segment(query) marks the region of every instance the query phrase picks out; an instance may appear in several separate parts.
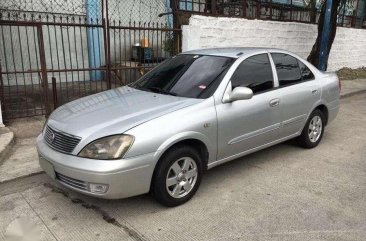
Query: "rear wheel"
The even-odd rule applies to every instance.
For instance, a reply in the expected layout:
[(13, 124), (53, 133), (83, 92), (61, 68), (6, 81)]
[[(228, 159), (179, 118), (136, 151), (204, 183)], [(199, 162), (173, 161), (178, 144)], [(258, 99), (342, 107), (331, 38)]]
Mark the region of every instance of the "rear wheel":
[(200, 185), (202, 173), (202, 162), (200, 156), (196, 150), (188, 146), (177, 146), (167, 152), (159, 162), (153, 177), (153, 181), (152, 192), (156, 200), (162, 204), (169, 207), (177, 206), (186, 202), (194, 195)]
[(297, 139), (297, 143), (298, 142), (300, 146), (307, 148), (312, 148), (317, 146), (320, 142), (324, 133), (325, 119), (323, 112), (318, 109), (315, 109), (311, 114), (301, 134)]

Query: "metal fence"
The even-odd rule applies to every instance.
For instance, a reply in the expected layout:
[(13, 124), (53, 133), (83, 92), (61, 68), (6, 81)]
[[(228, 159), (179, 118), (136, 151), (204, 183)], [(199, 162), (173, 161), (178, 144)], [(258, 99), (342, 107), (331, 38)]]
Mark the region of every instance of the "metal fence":
[[(239, 17), (250, 19), (257, 19), (277, 21), (289, 21), (307, 23), (317, 23), (318, 21), (321, 9), (322, 1), (287, 0), (179, 0), (176, 6), (179, 12), (184, 13), (191, 13), (203, 15), (214, 16)], [(343, 27), (366, 28), (366, 23), (365, 14), (366, 8), (364, 0), (349, 0), (340, 6), (338, 17), (338, 25)]]
[[(53, 109), (62, 104), (81, 97), (119, 86), (125, 85), (134, 81), (158, 63), (175, 54), (179, 51), (181, 32), (179, 28), (173, 28), (172, 22), (166, 17), (162, 18), (146, 16), (146, 12), (142, 12), (140, 19), (134, 13), (136, 6), (132, 4), (130, 10), (134, 15), (128, 13), (117, 16), (118, 7), (125, 9), (126, 3), (123, 7), (119, 1), (88, 0), (89, 4), (97, 4), (91, 9), (82, 1), (72, 1), (62, 0), (69, 8), (59, 4), (47, 5), (33, 6), (37, 11), (20, 10), (13, 6), (0, 6), (0, 90), (3, 115), (6, 120), (15, 118), (39, 115), (48, 115)], [(156, 9), (150, 13), (156, 15), (164, 11), (168, 11), (164, 5), (160, 9)], [(151, 6), (156, 7), (156, 1), (151, 0)], [(145, 6), (147, 13), (151, 9)], [(157, 21), (140, 21), (151, 19)], [(77, 6), (77, 2), (83, 6)]]

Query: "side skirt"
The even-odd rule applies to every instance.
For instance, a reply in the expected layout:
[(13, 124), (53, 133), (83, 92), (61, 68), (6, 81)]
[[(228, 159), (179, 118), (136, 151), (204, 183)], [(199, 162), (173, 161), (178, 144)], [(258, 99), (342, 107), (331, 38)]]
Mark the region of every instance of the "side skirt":
[(291, 139), (300, 135), (301, 133), (301, 131), (296, 133), (282, 138), (265, 144), (251, 149), (234, 155), (227, 157), (223, 159), (212, 162), (208, 164), (208, 169), (210, 169), (214, 167), (227, 162), (244, 156), (266, 148), (285, 141)]

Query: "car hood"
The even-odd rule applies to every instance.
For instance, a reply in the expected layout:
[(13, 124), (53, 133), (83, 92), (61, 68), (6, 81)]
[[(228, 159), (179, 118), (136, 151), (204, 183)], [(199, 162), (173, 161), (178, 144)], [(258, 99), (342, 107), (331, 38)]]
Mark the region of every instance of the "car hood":
[(49, 118), (48, 123), (50, 126), (63, 132), (81, 137), (87, 137), (93, 135), (94, 137), (111, 135), (125, 132), (130, 129), (147, 121), (188, 106), (201, 102), (201, 99), (196, 99), (172, 96), (143, 91), (128, 87), (122, 87), (110, 90), (79, 99), (66, 104), (56, 109)]

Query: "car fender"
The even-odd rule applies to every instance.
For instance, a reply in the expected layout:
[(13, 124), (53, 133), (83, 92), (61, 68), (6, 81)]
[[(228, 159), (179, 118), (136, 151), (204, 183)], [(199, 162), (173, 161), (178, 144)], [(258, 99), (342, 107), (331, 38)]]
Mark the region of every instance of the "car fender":
[(190, 139), (195, 139), (201, 141), (206, 146), (209, 153), (209, 157), (208, 164), (216, 158), (216, 149), (207, 136), (199, 132), (193, 131), (188, 131), (184, 132), (178, 133), (169, 138), (162, 143), (157, 150), (154, 155), (154, 160), (159, 160), (162, 155), (171, 147), (176, 144), (182, 141)]

